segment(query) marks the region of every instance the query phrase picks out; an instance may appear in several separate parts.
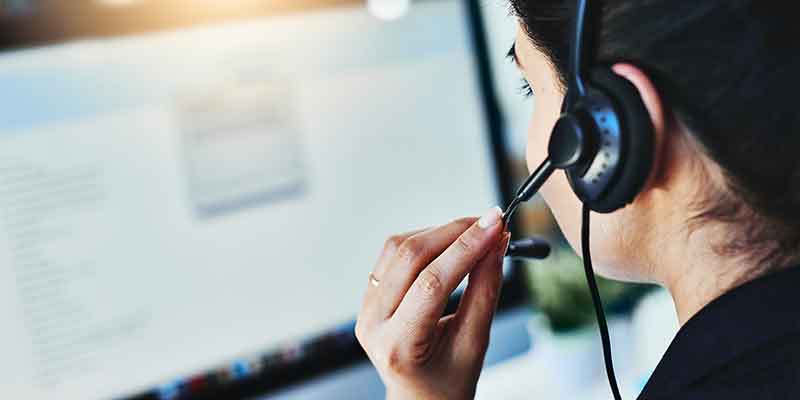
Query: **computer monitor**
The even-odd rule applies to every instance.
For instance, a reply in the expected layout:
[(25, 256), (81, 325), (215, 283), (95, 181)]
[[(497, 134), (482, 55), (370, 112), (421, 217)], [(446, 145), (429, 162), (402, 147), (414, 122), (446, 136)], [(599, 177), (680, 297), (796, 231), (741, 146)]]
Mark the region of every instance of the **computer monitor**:
[[(51, 399), (242, 397), (263, 393), (365, 358), (352, 334), (353, 321), (383, 240), (391, 234), (476, 214), (502, 201), (504, 171), (498, 113), (492, 102), (475, 1), (416, 1), (399, 18), (385, 21), (358, 1), (144, 1), (8, 2), (0, 17), (0, 202), (0, 392), (2, 398)], [(504, 306), (520, 299), (519, 280), (509, 271)]]

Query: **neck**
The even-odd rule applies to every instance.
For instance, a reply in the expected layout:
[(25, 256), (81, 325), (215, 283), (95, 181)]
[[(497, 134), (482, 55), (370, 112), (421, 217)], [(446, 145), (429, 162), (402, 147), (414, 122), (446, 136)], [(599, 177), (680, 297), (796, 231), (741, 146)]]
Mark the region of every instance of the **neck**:
[(714, 243), (713, 238), (725, 237), (711, 229), (693, 232), (685, 242), (667, 247), (660, 247), (659, 256), (654, 271), (665, 271), (664, 276), (659, 277), (658, 281), (668, 289), (673, 299), (680, 325), (682, 326), (706, 305), (723, 294), (741, 284), (756, 277), (748, 275), (753, 269), (746, 265), (740, 260), (723, 257), (716, 253), (708, 244)]
[(679, 278), (666, 286), (672, 297), (676, 311), (679, 324), (682, 326), (698, 312), (713, 300), (720, 296), (733, 287), (725, 288), (713, 282), (703, 281), (701, 277), (694, 277), (686, 276)]
[(650, 268), (651, 279), (668, 289), (673, 299), (679, 323), (683, 325), (710, 302), (737, 286), (758, 276), (750, 273), (756, 269), (741, 258), (723, 256), (713, 249), (723, 240), (730, 237), (730, 227), (722, 223), (707, 222), (699, 226), (688, 227), (687, 223), (693, 216), (686, 211), (695, 209), (694, 200), (699, 192), (708, 188), (697, 186), (697, 182), (722, 190), (726, 187), (723, 173), (714, 163), (702, 156), (701, 146), (693, 141), (688, 134), (674, 135), (675, 140), (665, 147), (664, 162), (674, 166), (669, 174), (660, 175), (657, 180), (658, 190), (652, 190), (649, 197), (645, 199), (653, 204), (669, 205), (668, 210), (661, 207), (645, 208), (652, 211), (643, 218), (652, 229), (647, 236), (649, 245), (645, 256)]

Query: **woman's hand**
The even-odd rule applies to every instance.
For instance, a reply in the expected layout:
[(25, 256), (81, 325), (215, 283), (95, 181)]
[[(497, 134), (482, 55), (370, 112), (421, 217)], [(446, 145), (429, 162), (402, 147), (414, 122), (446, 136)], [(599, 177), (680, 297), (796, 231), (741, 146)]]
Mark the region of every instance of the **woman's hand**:
[[(387, 399), (464, 399), (473, 398), (489, 339), (489, 332), (502, 282), (502, 261), (510, 235), (505, 233), (500, 210), (495, 208), (477, 222), (475, 218), (462, 219), (440, 227), (394, 236), (388, 239), (370, 281), (356, 327), (356, 335), (375, 366), (387, 388)], [(450, 295), (468, 274), (469, 281), (456, 314), (442, 316)]]

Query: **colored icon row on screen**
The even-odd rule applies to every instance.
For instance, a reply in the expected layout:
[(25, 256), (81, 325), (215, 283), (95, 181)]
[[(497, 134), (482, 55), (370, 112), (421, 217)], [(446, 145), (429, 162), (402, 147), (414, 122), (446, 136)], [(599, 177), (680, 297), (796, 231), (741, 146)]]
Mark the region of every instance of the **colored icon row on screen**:
[(186, 378), (177, 379), (160, 386), (152, 393), (143, 398), (155, 398), (161, 400), (177, 400), (223, 388), (232, 384), (250, 379), (261, 379), (268, 378), (271, 374), (294, 365), (299, 365), (311, 358), (323, 356), (341, 348), (353, 346), (355, 339), (353, 335), (354, 323), (350, 322), (334, 329), (324, 335), (302, 342), (289, 343), (279, 347), (276, 351), (257, 357), (237, 360), (206, 373)]

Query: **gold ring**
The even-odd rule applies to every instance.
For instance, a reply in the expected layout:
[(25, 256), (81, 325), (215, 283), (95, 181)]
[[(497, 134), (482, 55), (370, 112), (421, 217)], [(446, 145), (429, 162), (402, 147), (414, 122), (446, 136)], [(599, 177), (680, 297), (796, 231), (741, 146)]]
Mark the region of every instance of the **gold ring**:
[(375, 287), (378, 287), (380, 284), (380, 280), (379, 280), (375, 277), (373, 273), (370, 273), (369, 276), (369, 280), (371, 285)]

